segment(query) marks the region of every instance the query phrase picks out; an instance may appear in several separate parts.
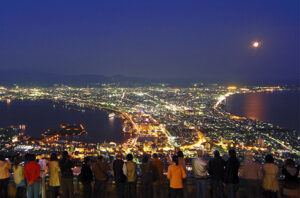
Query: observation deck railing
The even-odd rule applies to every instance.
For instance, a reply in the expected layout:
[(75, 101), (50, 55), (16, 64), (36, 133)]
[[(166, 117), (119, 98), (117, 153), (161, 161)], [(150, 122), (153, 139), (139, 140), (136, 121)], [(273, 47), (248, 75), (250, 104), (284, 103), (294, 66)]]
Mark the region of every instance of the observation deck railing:
[[(185, 179), (184, 190), (184, 197), (187, 198), (196, 198), (196, 191), (195, 178), (191, 177), (189, 177)], [(105, 193), (105, 197), (110, 198), (117, 198), (117, 194), (115, 182), (111, 177), (106, 184)], [(41, 183), (41, 188), (40, 197), (43, 198), (50, 198), (51, 196), (51, 190), (49, 187), (49, 183), (48, 176), (45, 180), (45, 185), (42, 185), (43, 182), (39, 182)], [(82, 190), (83, 186), (82, 186), (81, 182), (78, 181), (77, 177), (74, 177), (73, 181), (74, 187), (74, 198), (83, 198), (82, 194)], [(239, 188), (237, 195), (238, 198), (242, 198), (247, 197), (247, 194), (244, 182), (245, 183), (243, 179), (240, 179)], [(16, 192), (16, 188), (12, 178), (9, 184), (9, 197), (15, 197)], [(137, 193), (137, 198), (143, 198), (143, 194), (141, 191), (141, 182), (140, 178), (138, 178), (136, 187)], [(168, 197), (169, 186), (169, 182), (167, 179), (164, 185), (164, 196), (162, 197)], [(207, 198), (211, 198), (211, 188), (209, 180), (208, 179), (207, 186)]]

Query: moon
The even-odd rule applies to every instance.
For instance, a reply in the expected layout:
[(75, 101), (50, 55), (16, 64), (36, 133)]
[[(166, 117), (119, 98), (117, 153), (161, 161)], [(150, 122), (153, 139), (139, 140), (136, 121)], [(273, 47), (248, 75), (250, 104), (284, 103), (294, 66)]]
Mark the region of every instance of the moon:
[(255, 41), (252, 43), (252, 47), (256, 48), (260, 47), (261, 43), (259, 41)]

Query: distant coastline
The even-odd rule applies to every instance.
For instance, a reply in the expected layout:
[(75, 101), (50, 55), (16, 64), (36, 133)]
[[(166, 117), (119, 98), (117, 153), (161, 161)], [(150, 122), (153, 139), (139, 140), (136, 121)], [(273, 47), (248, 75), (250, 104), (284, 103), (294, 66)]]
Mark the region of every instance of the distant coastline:
[(299, 124), (299, 98), (300, 90), (298, 89), (296, 90), (291, 90), (268, 92), (246, 93), (238, 93), (232, 94), (226, 97), (226, 101), (224, 105), (223, 109), (230, 114), (244, 117), (248, 119), (252, 119), (273, 124), (277, 126), (291, 130), (296, 130), (299, 136), (300, 127)]
[[(7, 115), (7, 116), (0, 120), (0, 127), (7, 127), (13, 125), (19, 125), (21, 124), (26, 126), (26, 134), (30, 136), (39, 138), (43, 132), (49, 129), (59, 127), (62, 123), (78, 124), (82, 124), (88, 133), (88, 135), (84, 137), (84, 141), (93, 142), (113, 141), (117, 143), (122, 143), (125, 139), (122, 133), (123, 120), (118, 117), (110, 120), (108, 116), (110, 111), (106, 109), (95, 109), (88, 107), (82, 107), (68, 105), (64, 103), (58, 103), (51, 100), (42, 99), (40, 100), (13, 100), (8, 106), (6, 102), (0, 101), (0, 113)], [(26, 112), (32, 112), (29, 114)]]

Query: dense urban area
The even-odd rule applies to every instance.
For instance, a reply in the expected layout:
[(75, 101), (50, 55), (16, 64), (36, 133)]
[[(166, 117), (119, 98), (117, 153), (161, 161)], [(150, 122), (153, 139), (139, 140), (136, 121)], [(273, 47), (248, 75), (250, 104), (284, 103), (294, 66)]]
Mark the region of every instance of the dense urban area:
[(152, 86), (129, 88), (124, 88), (111, 84), (104, 84), (100, 87), (79, 88), (63, 85), (56, 85), (48, 88), (38, 87), (0, 87), (0, 100), (9, 103), (14, 100), (51, 100), (54, 104), (58, 103), (68, 108), (76, 108), (81, 111), (85, 109), (106, 110), (111, 120), (116, 116), (123, 119), (123, 132), (129, 137), (121, 144), (103, 142), (93, 143), (79, 141), (77, 137), (88, 133), (81, 123), (62, 124), (58, 129), (50, 129), (46, 132), (41, 131), (42, 136), (39, 138), (31, 137), (27, 134), (25, 125), (9, 126), (0, 126), (1, 151), (8, 153), (20, 153), (31, 152), (37, 154), (39, 158), (48, 157), (50, 153), (67, 150), (75, 158), (81, 158), (85, 156), (96, 156), (100, 154), (108, 158), (115, 156), (116, 152), (131, 153), (138, 158), (145, 153), (157, 153), (162, 156), (182, 150), (188, 158), (196, 157), (196, 151), (200, 149), (210, 155), (216, 148), (223, 154), (227, 154), (228, 149), (234, 148), (241, 157), (246, 150), (251, 151), (258, 162), (263, 162), (266, 153), (272, 153), (279, 164), (289, 157), (299, 162), (300, 150), (299, 138), (297, 132), (257, 120), (233, 115), (225, 111), (226, 98), (234, 94), (247, 93), (285, 91), (291, 88), (277, 86), (271, 87), (246, 86), (242, 87), (216, 85), (218, 84), (205, 85), (197, 83), (188, 88), (176, 88), (163, 84)]

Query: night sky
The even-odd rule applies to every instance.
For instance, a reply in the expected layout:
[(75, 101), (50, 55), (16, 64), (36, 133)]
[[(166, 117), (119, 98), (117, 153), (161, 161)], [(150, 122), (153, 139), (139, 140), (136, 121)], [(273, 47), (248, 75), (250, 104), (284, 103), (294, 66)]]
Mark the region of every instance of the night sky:
[[(0, 0), (0, 70), (29, 71), (59, 74), (78, 74), (121, 75), (137, 77), (156, 78), (183, 78), (225, 80), (223, 79), (239, 80), (243, 79), (254, 80), (299, 80), (299, 0), (218, 0), (201, 1), (151, 0), (107, 0), (83, 1), (70, 0), (32, 1)], [(262, 46), (256, 49), (251, 47), (251, 43), (256, 40), (262, 42)]]

